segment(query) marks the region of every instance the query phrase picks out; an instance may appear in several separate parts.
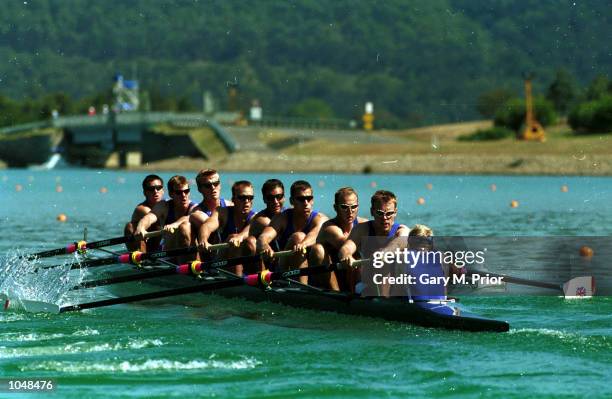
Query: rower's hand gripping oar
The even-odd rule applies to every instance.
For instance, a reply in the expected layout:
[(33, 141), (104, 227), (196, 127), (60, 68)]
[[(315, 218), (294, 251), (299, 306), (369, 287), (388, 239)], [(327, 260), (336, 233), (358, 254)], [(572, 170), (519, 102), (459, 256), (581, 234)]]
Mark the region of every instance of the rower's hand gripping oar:
[[(32, 259), (35, 258), (43, 258), (75, 253), (76, 252), (83, 254), (89, 249), (93, 249), (127, 243), (135, 240), (133, 236), (122, 236), (88, 243), (84, 240), (71, 243), (63, 247), (22, 256), (22, 258)], [(158, 236), (162, 234), (162, 231), (146, 232), (145, 238), (149, 238)]]

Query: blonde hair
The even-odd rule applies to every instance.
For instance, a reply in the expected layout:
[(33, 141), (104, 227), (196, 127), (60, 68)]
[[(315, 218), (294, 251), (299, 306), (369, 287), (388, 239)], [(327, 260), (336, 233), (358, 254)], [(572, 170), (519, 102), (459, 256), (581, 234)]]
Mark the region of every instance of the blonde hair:
[(425, 225), (421, 224), (417, 224), (409, 231), (409, 236), (414, 237), (429, 237), (433, 236), (433, 232), (431, 228)]
[(409, 232), (408, 243), (408, 247), (412, 249), (425, 250), (431, 250), (433, 247), (433, 242), (431, 237), (433, 236), (433, 232), (431, 228), (425, 225), (420, 224), (416, 224)]

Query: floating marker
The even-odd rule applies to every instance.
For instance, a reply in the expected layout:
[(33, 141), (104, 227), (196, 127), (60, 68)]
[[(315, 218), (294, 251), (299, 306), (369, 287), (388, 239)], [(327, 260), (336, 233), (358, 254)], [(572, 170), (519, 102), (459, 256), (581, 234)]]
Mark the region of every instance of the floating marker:
[(582, 246), (579, 251), (581, 257), (590, 258), (594, 255), (594, 253), (593, 249), (587, 246)]
[(513, 208), (517, 208), (519, 206), (519, 202), (515, 200), (512, 200), (510, 204), (511, 207)]
[(496, 184), (491, 184), (490, 186), (490, 190), (493, 192), (494, 192), (498, 189), (497, 188)]
[(427, 182), (426, 187), (428, 190), (432, 190), (433, 189), (433, 185), (430, 183), (428, 183)]
[(63, 187), (61, 185), (57, 185), (55, 189), (56, 192), (61, 193), (63, 191)]
[(420, 205), (421, 205), (425, 204), (425, 199), (423, 197), (419, 197), (417, 200), (417, 204)]
[(325, 186), (325, 182), (323, 180), (319, 180), (318, 183), (318, 187), (323, 188)]
[(23, 186), (20, 184), (16, 184), (15, 187), (15, 191), (19, 192), (23, 190)]
[(99, 190), (100, 193), (104, 194), (108, 192), (108, 189), (105, 187), (101, 187)]
[(61, 213), (62, 214), (57, 215), (56, 219), (58, 220), (56, 221), (62, 222), (66, 222), (67, 220), (67, 216), (65, 214)]
[(561, 188), (561, 192), (568, 192), (569, 190), (568, 186), (566, 185), (562, 185)]
[(376, 181), (372, 181), (370, 184), (371, 189), (372, 188), (376, 188), (377, 187), (377, 183)]

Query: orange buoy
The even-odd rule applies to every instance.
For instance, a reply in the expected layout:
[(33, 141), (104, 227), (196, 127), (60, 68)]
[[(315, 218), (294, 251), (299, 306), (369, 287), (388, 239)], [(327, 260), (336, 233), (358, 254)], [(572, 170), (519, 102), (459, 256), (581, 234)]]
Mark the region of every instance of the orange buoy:
[(490, 190), (493, 192), (495, 192), (497, 188), (496, 184), (491, 184), (490, 186)]
[(569, 190), (568, 186), (566, 185), (562, 185), (561, 188), (561, 192), (568, 192)]
[(420, 205), (421, 205), (425, 204), (425, 199), (423, 197), (419, 197), (417, 200), (417, 204)]
[(58, 220), (56, 221), (62, 222), (66, 222), (67, 220), (67, 216), (65, 214), (61, 213), (62, 214), (57, 215), (56, 219)]
[(433, 189), (433, 185), (430, 183), (428, 183), (427, 182), (426, 187), (428, 190), (432, 190)]
[(23, 190), (23, 186), (20, 184), (16, 184), (15, 187), (15, 191), (19, 192)]
[(593, 249), (587, 246), (582, 246), (579, 251), (581, 257), (591, 258), (594, 254), (594, 253)]
[(377, 183), (376, 181), (372, 181), (370, 184), (371, 189), (372, 188), (376, 188), (377, 187)]
[(517, 208), (519, 206), (519, 202), (515, 200), (512, 200), (510, 204), (511, 207), (513, 208)]
[(56, 192), (61, 193), (63, 191), (63, 187), (61, 185), (57, 185), (55, 189)]
[(107, 188), (103, 186), (103, 188), (102, 186), (99, 190), (100, 193), (104, 194), (108, 192), (108, 189)]

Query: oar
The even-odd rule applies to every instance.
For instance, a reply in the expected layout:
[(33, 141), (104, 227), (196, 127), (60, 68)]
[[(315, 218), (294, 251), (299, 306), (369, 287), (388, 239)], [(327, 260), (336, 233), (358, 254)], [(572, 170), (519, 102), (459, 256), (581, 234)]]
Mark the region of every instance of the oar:
[[(113, 238), (88, 243), (84, 240), (71, 243), (63, 247), (22, 256), (22, 258), (26, 258), (28, 259), (49, 257), (73, 253), (77, 251), (83, 253), (88, 249), (93, 249), (122, 244), (134, 241), (134, 236), (122, 236)], [(144, 238), (149, 238), (158, 236), (162, 234), (162, 230), (158, 231), (147, 232)]]
[[(108, 285), (168, 276), (176, 274), (189, 275), (199, 275), (206, 270), (215, 269), (247, 263), (255, 263), (261, 259), (261, 254), (232, 258), (222, 260), (208, 261), (203, 262), (199, 261), (195, 261), (188, 264), (174, 265), (167, 262), (170, 267), (159, 270), (145, 272), (116, 277), (111, 277), (103, 279), (84, 282), (72, 288), (74, 290), (89, 288)], [(274, 254), (275, 259), (290, 255), (293, 251), (281, 251)]]
[[(127, 264), (129, 263), (137, 265), (146, 260), (153, 260), (170, 257), (193, 254), (198, 252), (198, 247), (194, 246), (189, 247), (167, 250), (147, 252), (134, 251), (132, 252), (110, 257), (85, 260), (81, 262), (75, 262), (65, 265), (61, 265), (43, 266), (42, 269), (47, 269), (61, 267), (73, 269), (89, 268), (114, 264)], [(212, 250), (227, 247), (227, 243), (211, 245)]]
[(596, 290), (594, 277), (590, 276), (586, 276), (576, 277), (564, 283), (560, 284), (525, 279), (506, 275), (487, 272), (472, 272), (468, 271), (466, 275), (477, 275), (485, 277), (489, 276), (490, 277), (502, 278), (504, 282), (520, 285), (530, 286), (555, 290), (563, 292), (564, 296), (568, 298), (589, 297), (595, 295)]

